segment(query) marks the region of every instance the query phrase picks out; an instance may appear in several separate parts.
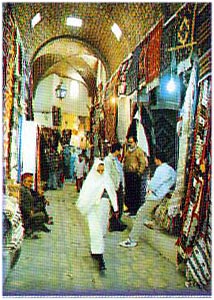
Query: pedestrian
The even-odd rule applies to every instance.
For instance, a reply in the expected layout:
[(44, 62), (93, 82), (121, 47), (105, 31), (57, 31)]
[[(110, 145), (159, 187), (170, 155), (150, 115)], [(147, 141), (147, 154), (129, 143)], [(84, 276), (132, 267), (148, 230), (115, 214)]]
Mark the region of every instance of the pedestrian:
[(127, 225), (122, 222), (121, 217), (122, 219), (124, 200), (124, 179), (123, 168), (121, 163), (117, 157), (121, 154), (122, 146), (120, 143), (115, 143), (113, 144), (112, 144), (110, 153), (104, 158), (106, 168), (114, 184), (115, 190), (117, 194), (117, 198), (118, 204), (119, 214), (118, 218), (116, 218), (112, 208), (111, 206), (111, 211), (112, 213), (109, 220), (109, 231), (122, 231), (126, 229)]
[(165, 154), (162, 152), (157, 152), (154, 160), (157, 167), (153, 176), (149, 184), (148, 183), (148, 188), (145, 200), (146, 200), (144, 204), (139, 209), (132, 229), (127, 240), (123, 241), (118, 245), (125, 247), (135, 247), (137, 244), (140, 237), (143, 232), (144, 225), (152, 229), (152, 214), (155, 208), (160, 202), (171, 190), (175, 186), (176, 180), (176, 171), (170, 166), (165, 162)]
[(146, 162), (143, 150), (137, 146), (137, 138), (134, 136), (129, 136), (128, 141), (127, 149), (124, 155), (123, 163), (125, 180), (125, 204), (128, 209), (130, 216), (135, 216), (141, 204), (141, 196), (140, 198), (141, 190), (141, 185), (143, 172), (145, 171), (146, 166)]
[(64, 173), (63, 158), (63, 154), (64, 153), (60, 152), (58, 157), (58, 161), (57, 176), (57, 187), (62, 188), (64, 187), (65, 178)]
[(74, 172), (75, 168), (75, 162), (77, 158), (76, 149), (74, 146), (71, 146), (71, 150), (70, 163), (70, 178), (72, 183), (75, 182), (75, 176)]
[(108, 221), (109, 217), (110, 201), (116, 215), (118, 215), (118, 211), (117, 198), (115, 190), (114, 185), (108, 173), (105, 169), (105, 165), (103, 161), (97, 158), (94, 163), (84, 182), (77, 202), (77, 206), (80, 211), (87, 219), (89, 228), (90, 238), (90, 244), (91, 256), (98, 261), (99, 265), (99, 270), (103, 271), (106, 269), (103, 255), (104, 253), (104, 237), (107, 232)]
[(74, 166), (75, 164), (74, 171), (74, 175), (76, 179), (76, 189), (78, 193), (79, 193), (82, 187), (86, 172), (86, 164), (85, 160), (82, 155), (81, 153), (80, 153), (75, 161)]
[(58, 177), (58, 154), (56, 150), (52, 147), (51, 147), (48, 158), (49, 172), (49, 174), (47, 184), (47, 188), (51, 190), (57, 190), (58, 184), (57, 175)]

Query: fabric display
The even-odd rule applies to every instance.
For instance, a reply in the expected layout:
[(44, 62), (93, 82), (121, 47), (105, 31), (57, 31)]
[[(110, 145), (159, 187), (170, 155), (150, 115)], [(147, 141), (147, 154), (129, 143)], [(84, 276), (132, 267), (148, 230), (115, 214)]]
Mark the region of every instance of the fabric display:
[(138, 89), (138, 82), (139, 64), (139, 58), (141, 49), (142, 48), (138, 45), (132, 54), (132, 58), (131, 63), (126, 74), (126, 95), (130, 95), (131, 94)]
[[(12, 252), (15, 252), (19, 247), (20, 249), (24, 236), (24, 228), (22, 225), (22, 221), (21, 214), (18, 203), (17, 204), (17, 199), (5, 195), (4, 197), (3, 208), (3, 212), (5, 216), (11, 225), (11, 235), (10, 240), (6, 241), (8, 242), (3, 245), (4, 249), (6, 249)], [(5, 234), (7, 234), (6, 231)]]
[(127, 130), (126, 136), (128, 137), (131, 136), (135, 136), (137, 139), (137, 121), (134, 117), (138, 109), (137, 104), (137, 102), (132, 102), (131, 105), (131, 121)]
[(187, 261), (187, 272), (186, 270), (187, 283), (186, 283), (189, 287), (191, 284), (194, 285), (195, 281), (199, 287), (202, 288), (206, 286), (211, 280), (211, 264), (210, 260), (211, 254), (211, 240), (204, 240), (203, 238), (199, 238), (193, 248), (192, 254), (188, 260)]
[(180, 212), (180, 206), (181, 202), (184, 197), (186, 185), (186, 172), (183, 171), (186, 170), (187, 166), (186, 164), (188, 155), (189, 147), (189, 136), (191, 135), (193, 128), (191, 127), (194, 123), (194, 111), (192, 111), (192, 107), (196, 107), (197, 97), (194, 96), (198, 94), (198, 83), (197, 79), (198, 65), (196, 61), (193, 64), (193, 65), (189, 82), (183, 106), (181, 110), (182, 111), (181, 115), (182, 121), (182, 129), (181, 134), (179, 138), (179, 156), (177, 168), (177, 175), (176, 186), (171, 199), (171, 203), (172, 209), (168, 210), (176, 214)]
[(171, 66), (172, 56), (172, 51), (176, 52), (175, 53), (175, 57), (177, 64), (190, 56), (192, 52), (192, 47), (194, 46), (195, 40), (194, 32), (195, 28), (195, 3), (187, 3), (166, 26), (164, 26), (161, 43), (161, 73), (163, 72)]
[(33, 105), (32, 106), (33, 98), (33, 79), (32, 72), (29, 77), (29, 85), (27, 87), (27, 93), (28, 91), (27, 98), (25, 100), (25, 106), (26, 104), (25, 109), (26, 107), (25, 112), (25, 116), (27, 121), (32, 121), (34, 120)]
[(137, 133), (138, 145), (146, 154), (148, 156), (150, 156), (149, 146), (147, 138), (145, 132), (144, 127), (143, 127), (140, 115), (140, 111), (138, 110), (135, 115), (133, 119), (136, 120)]
[(180, 232), (181, 222), (181, 218), (180, 213), (177, 213), (177, 206), (175, 207), (175, 211), (169, 211), (172, 210), (171, 199), (167, 197), (164, 197), (155, 209), (154, 214), (154, 219), (157, 225), (158, 225), (165, 231), (170, 234), (174, 236), (178, 236)]
[(112, 97), (117, 97), (118, 93), (119, 79), (119, 73), (115, 73), (111, 78), (107, 85), (105, 87), (104, 92), (100, 91), (98, 97), (100, 100), (99, 104), (100, 102), (101, 106), (102, 104), (106, 99), (110, 99)]
[(122, 63), (118, 72), (119, 83), (118, 90), (118, 95), (126, 95), (127, 89), (127, 84), (126, 80), (127, 78), (127, 74), (131, 65), (133, 56), (132, 56), (126, 60)]
[(142, 103), (141, 108), (141, 118), (142, 122), (145, 132), (147, 139), (149, 147), (150, 145), (149, 152), (151, 161), (152, 160), (154, 155), (153, 154), (155, 147), (156, 143), (156, 139), (154, 130), (153, 121), (154, 123), (153, 117), (149, 109), (145, 107)]
[(9, 176), (10, 172), (10, 157), (9, 152), (10, 154), (11, 138), (11, 131), (12, 123), (11, 125), (13, 108), (14, 93), (13, 89), (15, 80), (14, 75), (15, 64), (16, 50), (16, 32), (14, 20), (12, 18), (11, 14), (6, 14), (7, 16), (5, 23), (3, 25), (3, 48), (4, 74), (5, 74), (3, 90), (4, 91), (3, 96), (3, 128), (4, 142), (3, 149), (5, 164), (6, 164), (5, 169), (6, 174)]
[(104, 121), (104, 125), (105, 139), (109, 141), (108, 142), (112, 143), (115, 141), (116, 137), (115, 135), (117, 122), (117, 110), (116, 103), (111, 103), (111, 100), (105, 100), (103, 105), (104, 109), (105, 118)]
[(142, 42), (140, 45), (139, 66), (139, 70), (138, 74), (139, 84), (143, 83), (147, 84), (151, 82), (156, 78), (159, 76), (160, 70), (160, 48), (162, 35), (163, 25), (163, 19), (161, 19), (154, 29), (150, 32)]
[(211, 53), (211, 49), (209, 50), (201, 57), (199, 61), (200, 71), (200, 78), (204, 78), (208, 74), (210, 74), (212, 60)]
[(24, 72), (24, 56), (22, 50), (23, 50), (19, 33), (16, 24), (9, 7), (8, 6), (4, 12), (3, 35), (3, 119), (4, 151), (5, 177), (12, 178), (17, 180), (19, 179), (20, 165), (18, 161), (18, 157), (20, 149), (20, 142), (19, 138), (21, 135), (21, 126), (20, 118), (22, 110), (24, 110), (24, 101), (27, 101), (25, 116), (28, 120), (32, 120), (33, 111), (32, 108), (32, 82), (29, 83), (29, 92), (26, 96), (26, 75)]
[(54, 106), (52, 108), (52, 114), (53, 126), (61, 126), (61, 108)]
[(186, 275), (188, 283), (192, 282), (202, 288), (210, 282), (211, 274), (211, 240), (211, 201), (210, 197), (211, 189), (211, 130), (210, 126), (211, 108), (211, 86), (209, 81), (206, 80), (200, 84), (199, 101), (196, 116), (196, 121), (194, 131), (194, 143), (191, 152), (189, 167), (189, 173), (187, 191), (183, 207), (182, 218), (182, 226), (180, 235), (177, 241), (178, 264), (185, 260), (187, 264)]
[(35, 186), (35, 190), (37, 190), (39, 185), (40, 185), (41, 181), (41, 152), (40, 154), (41, 149), (40, 145), (41, 143), (41, 139), (40, 128), (41, 127), (37, 126), (36, 144), (36, 170), (35, 174), (36, 174)]
[(119, 99), (118, 104), (118, 111), (117, 109), (118, 117), (118, 124), (120, 124), (120, 126), (117, 126), (117, 136), (119, 141), (125, 141), (126, 137), (127, 129), (130, 123), (130, 102), (129, 97), (123, 97)]
[[(103, 121), (101, 118), (100, 126), (104, 125), (104, 127), (100, 129), (100, 133), (102, 138), (107, 140), (108, 142), (113, 143), (116, 141), (116, 134), (117, 120), (118, 122), (117, 115), (117, 103), (111, 100), (115, 97), (117, 97), (118, 91), (119, 77), (117, 73), (111, 80), (111, 81), (105, 90), (103, 102), (103, 111), (104, 115), (103, 116)], [(103, 130), (103, 135), (102, 133)]]
[[(40, 149), (38, 150), (40, 153), (40, 159), (39, 157), (40, 163), (40, 168), (38, 165), (38, 169), (40, 169), (40, 180), (43, 181), (47, 182), (49, 175), (49, 157), (50, 149), (52, 148), (56, 151), (57, 151), (61, 136), (61, 134), (59, 130), (55, 130), (51, 128), (46, 127), (42, 127), (39, 131), (40, 136), (38, 137), (37, 135), (37, 142), (41, 141), (39, 145)], [(39, 185), (39, 180), (38, 183)]]
[(195, 31), (197, 44), (198, 53), (199, 57), (203, 56), (206, 52), (210, 50), (211, 32), (211, 24), (213, 24), (209, 21), (212, 19), (211, 14), (212, 10), (211, 5), (211, 3), (204, 3), (204, 5), (202, 9), (198, 10), (196, 20), (197, 27), (196, 25)]

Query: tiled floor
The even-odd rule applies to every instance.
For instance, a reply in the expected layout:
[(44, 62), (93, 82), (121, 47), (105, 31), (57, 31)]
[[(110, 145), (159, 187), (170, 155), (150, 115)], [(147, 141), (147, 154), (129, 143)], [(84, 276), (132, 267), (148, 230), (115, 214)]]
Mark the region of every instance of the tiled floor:
[(35, 240), (24, 240), (22, 247), (21, 255), (18, 262), (10, 273), (3, 289), (3, 296), (49, 296), (106, 295), (110, 296), (123, 295), (127, 296), (164, 295), (198, 295), (203, 293), (196, 288), (190, 289), (185, 287), (185, 277), (175, 269), (177, 267), (165, 259), (155, 250), (145, 243), (140, 243), (138, 247), (130, 249), (120, 247), (118, 243), (128, 236), (128, 232), (132, 225), (132, 219), (124, 216), (124, 220), (128, 225), (128, 229), (123, 232), (109, 232), (105, 239), (106, 249), (105, 254), (105, 258), (107, 269), (104, 275), (100, 275), (98, 271), (97, 266), (90, 256), (89, 251), (89, 238), (88, 229), (84, 219), (76, 208), (75, 205), (78, 195), (73, 184), (66, 183), (63, 190), (47, 191), (46, 195), (50, 200), (51, 204), (48, 208), (49, 213), (54, 217), (54, 225), (50, 226), (52, 233), (41, 233), (41, 239)]

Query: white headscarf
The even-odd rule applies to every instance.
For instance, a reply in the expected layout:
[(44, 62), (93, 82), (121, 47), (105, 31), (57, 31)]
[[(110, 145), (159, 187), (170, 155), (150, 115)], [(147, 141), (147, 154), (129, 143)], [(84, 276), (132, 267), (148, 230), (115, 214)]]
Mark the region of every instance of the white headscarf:
[(146, 134), (143, 126), (141, 122), (141, 119), (139, 111), (137, 111), (134, 117), (137, 121), (137, 125), (136, 123), (137, 128), (137, 132), (138, 146), (148, 155), (146, 156), (150, 156), (149, 146)]
[(105, 165), (104, 161), (103, 161), (99, 159), (95, 159), (94, 165), (93, 165), (84, 182), (78, 198), (77, 204), (76, 204), (81, 213), (85, 215), (88, 214), (93, 207), (94, 205), (98, 205), (101, 198), (103, 194), (104, 190), (106, 190), (109, 196), (112, 205), (115, 211), (119, 210), (118, 209), (117, 202), (117, 198), (113, 182), (106, 170), (104, 170), (103, 174), (98, 173), (97, 171), (98, 165), (102, 164)]

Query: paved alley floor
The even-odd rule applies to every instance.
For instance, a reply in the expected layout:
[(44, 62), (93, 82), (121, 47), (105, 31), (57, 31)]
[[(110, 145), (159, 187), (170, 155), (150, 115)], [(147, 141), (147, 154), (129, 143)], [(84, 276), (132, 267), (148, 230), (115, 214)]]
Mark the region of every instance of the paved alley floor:
[(17, 263), (8, 276), (3, 288), (3, 296), (92, 296), (96, 295), (103, 296), (129, 296), (192, 295), (198, 295), (199, 289), (185, 288), (185, 276), (176, 270), (176, 266), (164, 258), (156, 251), (145, 243), (140, 243), (138, 247), (128, 249), (120, 247), (118, 243), (127, 237), (132, 225), (132, 221), (129, 217), (124, 217), (124, 222), (128, 223), (128, 228), (123, 232), (109, 232), (105, 239), (105, 259), (107, 269), (104, 276), (100, 274), (97, 266), (90, 256), (89, 251), (89, 235), (87, 225), (84, 219), (75, 206), (78, 195), (73, 184), (67, 183), (62, 190), (50, 191), (46, 191), (46, 196), (50, 201), (50, 206), (48, 206), (48, 212), (54, 217), (54, 225), (50, 226), (51, 232), (47, 233), (41, 232), (41, 239), (35, 240), (24, 240), (22, 246), (21, 254)]

